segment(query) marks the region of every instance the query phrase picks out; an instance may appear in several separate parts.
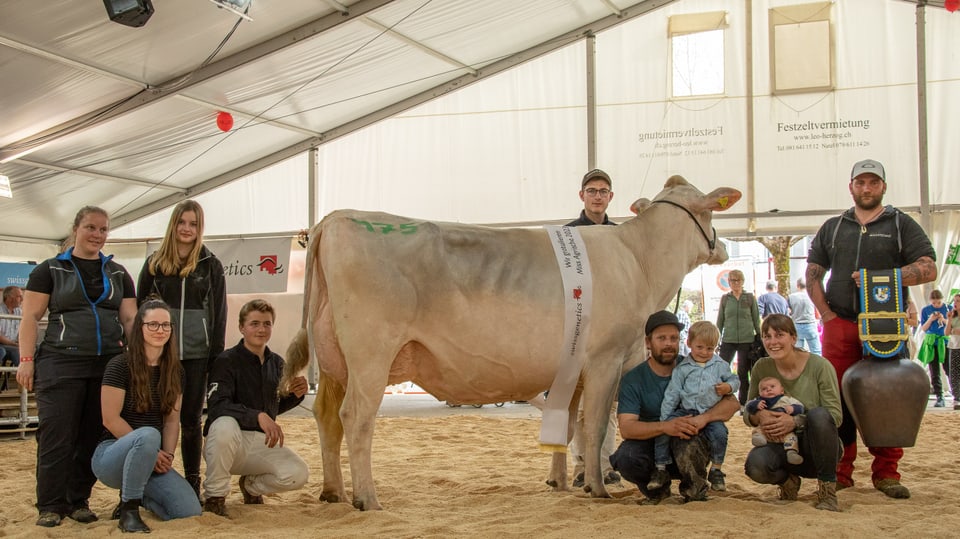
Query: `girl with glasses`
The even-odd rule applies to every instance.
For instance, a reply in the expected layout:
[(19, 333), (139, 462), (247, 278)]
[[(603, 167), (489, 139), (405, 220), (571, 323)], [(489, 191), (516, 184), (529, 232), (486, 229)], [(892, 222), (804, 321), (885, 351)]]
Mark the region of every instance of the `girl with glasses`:
[(173, 469), (174, 456), (179, 436), (179, 421), (184, 372), (179, 360), (176, 342), (171, 339), (171, 311), (161, 300), (149, 300), (140, 307), (136, 316), (128, 350), (110, 360), (107, 365), (102, 384), (101, 403), (104, 428), (92, 461), (93, 470), (104, 485), (120, 490), (120, 503), (113, 513), (122, 532), (149, 532), (150, 528), (141, 519), (139, 507), (144, 506), (162, 520), (201, 515), (201, 507), (188, 482)]

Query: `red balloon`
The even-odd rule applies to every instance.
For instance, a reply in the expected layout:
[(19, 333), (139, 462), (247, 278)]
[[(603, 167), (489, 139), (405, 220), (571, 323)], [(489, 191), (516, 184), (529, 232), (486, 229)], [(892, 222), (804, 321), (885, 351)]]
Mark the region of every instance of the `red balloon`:
[(960, 0), (945, 0), (944, 6), (948, 12), (955, 12), (960, 6)]
[(227, 112), (219, 112), (216, 121), (218, 128), (222, 131), (226, 132), (230, 130), (233, 126), (234, 121), (232, 115)]

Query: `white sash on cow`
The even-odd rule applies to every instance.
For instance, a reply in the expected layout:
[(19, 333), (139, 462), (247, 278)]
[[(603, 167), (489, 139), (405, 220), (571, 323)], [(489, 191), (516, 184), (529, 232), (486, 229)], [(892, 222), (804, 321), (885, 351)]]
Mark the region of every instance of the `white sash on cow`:
[(545, 226), (554, 249), (562, 279), (565, 313), (563, 339), (558, 371), (552, 384), (544, 406), (540, 440), (542, 449), (557, 452), (565, 452), (567, 444), (567, 430), (569, 419), (569, 406), (585, 360), (586, 340), (592, 301), (592, 278), (585, 246), (577, 228), (565, 226)]

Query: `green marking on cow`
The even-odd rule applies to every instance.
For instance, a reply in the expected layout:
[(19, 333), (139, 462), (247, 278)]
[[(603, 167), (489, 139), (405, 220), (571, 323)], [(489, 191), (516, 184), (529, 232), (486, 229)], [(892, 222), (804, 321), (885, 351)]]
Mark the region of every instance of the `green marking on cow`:
[(388, 223), (370, 222), (353, 218), (349, 218), (354, 222), (364, 227), (369, 232), (378, 233), (385, 235), (395, 232), (406, 235), (416, 233), (417, 231), (417, 225), (414, 223), (406, 223), (397, 225)]

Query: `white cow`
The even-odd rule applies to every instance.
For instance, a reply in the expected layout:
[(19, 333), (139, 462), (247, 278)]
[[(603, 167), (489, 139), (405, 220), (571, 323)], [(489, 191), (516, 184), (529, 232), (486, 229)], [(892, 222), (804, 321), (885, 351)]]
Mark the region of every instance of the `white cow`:
[[(346, 502), (340, 459), (341, 442), (345, 431), (353, 486), (353, 505), (361, 510), (380, 509), (372, 474), (371, 449), (376, 414), (387, 385), (410, 380), (439, 399), (464, 403), (488, 403), (528, 399), (551, 386), (561, 355), (564, 309), (561, 276), (550, 239), (544, 229), (503, 229), (422, 221), (381, 213), (344, 210), (332, 212), (311, 230), (304, 307), (306, 330), (301, 330), (289, 349), (285, 379), (306, 367), (308, 337), (320, 362), (320, 382), (314, 408), (321, 440), (324, 478), (321, 501)], [(632, 207), (638, 216), (617, 227), (580, 227), (592, 270), (594, 295), (590, 330), (585, 342), (587, 360), (582, 372), (586, 443), (585, 489), (596, 497), (608, 497), (600, 474), (599, 449), (621, 371), (644, 359), (643, 328), (647, 315), (666, 306), (688, 272), (702, 263), (721, 263), (728, 257), (711, 226), (712, 212), (727, 209), (742, 196), (736, 189), (719, 188), (706, 196), (679, 176), (673, 176), (653, 202), (641, 198)], [(566, 457), (555, 453), (549, 484), (566, 490)], [(570, 405), (572, 426), (579, 399), (579, 390)]]

